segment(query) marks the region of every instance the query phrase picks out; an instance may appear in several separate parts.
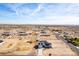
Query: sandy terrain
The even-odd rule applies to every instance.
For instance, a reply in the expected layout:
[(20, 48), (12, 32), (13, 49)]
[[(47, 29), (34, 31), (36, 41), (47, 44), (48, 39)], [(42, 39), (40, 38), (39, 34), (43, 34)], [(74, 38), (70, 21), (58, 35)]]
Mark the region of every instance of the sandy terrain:
[[(43, 51), (42, 51), (44, 56), (48, 56), (50, 54), (53, 56), (75, 56), (78, 54), (76, 52), (72, 51), (72, 49), (65, 43), (60, 39), (60, 40), (56, 38), (54, 34), (50, 33), (52, 32), (48, 30), (47, 31), (49, 35), (50, 36), (40, 36), (40, 32), (41, 32), (39, 28), (38, 27), (39, 31), (37, 29), (37, 35), (35, 31), (32, 31), (33, 28), (33, 30), (36, 29), (31, 27), (30, 29), (29, 25), (25, 30), (24, 28), (23, 31), (24, 31), (30, 35), (22, 36), (18, 36), (17, 30), (18, 31), (19, 29), (22, 30), (22, 29), (21, 27), (21, 29), (19, 28), (16, 29), (16, 28), (10, 30), (6, 29), (8, 30), (4, 29), (5, 30), (1, 29), (0, 32), (0, 39), (4, 38), (3, 39), (4, 43), (2, 45), (1, 43), (0, 50), (0, 55), (37, 55), (37, 49), (34, 49), (34, 47), (37, 43), (36, 39), (37, 40), (41, 40), (39, 41), (44, 40), (45, 40), (51, 43), (53, 48), (47, 49), (43, 49)], [(3, 36), (1, 36), (1, 33), (5, 32), (9, 32), (8, 31), (12, 33), (10, 36), (3, 38)], [(32, 34), (29, 34), (30, 32)]]
[(61, 40), (59, 40), (54, 36), (56, 35), (52, 35), (52, 40), (47, 40), (47, 41), (52, 43), (52, 47), (54, 48), (49, 49), (45, 49), (43, 52), (44, 55), (47, 56), (51, 53), (53, 57), (54, 56), (74, 56), (78, 54), (76, 53), (70, 49), (70, 47)]

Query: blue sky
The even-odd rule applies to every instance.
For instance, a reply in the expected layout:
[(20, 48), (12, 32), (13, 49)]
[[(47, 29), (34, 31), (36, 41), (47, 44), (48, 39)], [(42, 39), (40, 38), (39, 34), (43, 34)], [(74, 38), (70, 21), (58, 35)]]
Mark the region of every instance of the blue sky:
[(0, 24), (55, 24), (59, 25), (57, 24), (64, 25), (62, 24), (69, 25), (79, 25), (79, 4), (75, 3), (71, 4), (73, 3), (48, 3), (50, 4), (44, 3), (0, 3)]

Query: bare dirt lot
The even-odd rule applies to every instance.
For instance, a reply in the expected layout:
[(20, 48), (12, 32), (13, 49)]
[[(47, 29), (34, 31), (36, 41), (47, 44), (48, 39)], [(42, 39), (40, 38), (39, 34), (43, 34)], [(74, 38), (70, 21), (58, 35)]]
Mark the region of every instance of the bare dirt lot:
[(47, 41), (52, 43), (52, 47), (54, 48), (49, 49), (45, 49), (43, 52), (44, 55), (47, 56), (50, 54), (53, 56), (76, 56), (78, 54), (76, 52), (72, 51), (70, 47), (61, 40), (58, 40), (55, 36), (55, 35), (50, 36), (52, 37), (52, 40), (47, 40)]

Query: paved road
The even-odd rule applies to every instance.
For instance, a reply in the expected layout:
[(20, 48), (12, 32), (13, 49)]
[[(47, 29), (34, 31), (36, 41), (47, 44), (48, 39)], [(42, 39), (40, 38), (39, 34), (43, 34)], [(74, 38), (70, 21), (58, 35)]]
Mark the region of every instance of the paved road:
[[(68, 43), (66, 40), (63, 40), (65, 39), (57, 34), (55, 34), (57, 39), (60, 40), (61, 40), (71, 48), (71, 50), (74, 50), (74, 47), (70, 46), (73, 44)], [(79, 54), (78, 52), (74, 51), (75, 52)], [(74, 46), (75, 45), (73, 45), (73, 46)]]
[(61, 40), (68, 45), (67, 41), (63, 39), (65, 38), (62, 37), (58, 35), (60, 34), (55, 34), (55, 35), (58, 40)]

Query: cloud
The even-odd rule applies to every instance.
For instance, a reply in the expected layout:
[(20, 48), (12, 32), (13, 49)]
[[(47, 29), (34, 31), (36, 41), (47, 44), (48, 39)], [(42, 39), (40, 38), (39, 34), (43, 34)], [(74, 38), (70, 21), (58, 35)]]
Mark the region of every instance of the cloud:
[(9, 3), (11, 4), (6, 4), (8, 8), (9, 7), (12, 11), (14, 11), (17, 16), (19, 15), (19, 7), (23, 5), (23, 3), (16, 3), (18, 4), (14, 3)]
[(57, 16), (55, 15), (59, 16), (57, 15), (61, 16), (60, 15), (64, 16), (62, 15), (69, 16), (67, 15), (72, 16), (70, 15), (75, 16), (79, 16), (79, 4), (73, 4), (69, 3), (71, 4), (66, 3), (68, 4), (64, 3), (66, 4), (44, 4), (42, 11), (39, 12), (39, 14), (44, 14), (46, 16), (47, 15), (48, 16), (52, 15)]
[[(79, 17), (73, 16), (49, 16), (51, 17), (39, 18), (37, 22), (37, 23), (42, 24), (59, 24), (57, 25), (61, 24), (72, 25), (74, 24), (75, 26), (77, 24), (78, 26), (79, 22)], [(40, 19), (41, 19), (41, 20), (40, 21)]]
[(42, 9), (44, 4), (39, 4), (37, 8), (29, 15), (32, 16), (33, 16), (37, 13)]
[[(37, 7), (35, 3), (34, 6), (32, 3), (30, 7), (29, 6), (26, 2), (26, 4), (21, 3), (23, 4), (18, 3), (20, 4), (14, 3), (16, 4), (6, 4), (6, 6), (10, 8), (11, 11), (14, 11), (9, 13), (9, 10), (6, 9), (6, 14), (4, 11), (0, 11), (1, 14), (2, 12), (2, 15), (7, 15), (7, 17), (4, 16), (3, 19), (11, 19), (10, 22), (12, 19), (12, 23), (14, 20), (14, 23), (16, 19), (18, 23), (30, 23), (39, 24), (37, 23), (44, 24), (79, 24), (78, 21), (79, 23), (79, 16), (78, 18), (79, 14), (79, 4), (70, 4), (72, 3), (68, 4), (69, 3), (65, 4), (67, 3), (61, 4), (56, 3), (46, 4), (41, 3), (43, 4), (37, 4)], [(1, 20), (1, 16), (0, 18)], [(5, 22), (7, 22), (6, 20)]]

